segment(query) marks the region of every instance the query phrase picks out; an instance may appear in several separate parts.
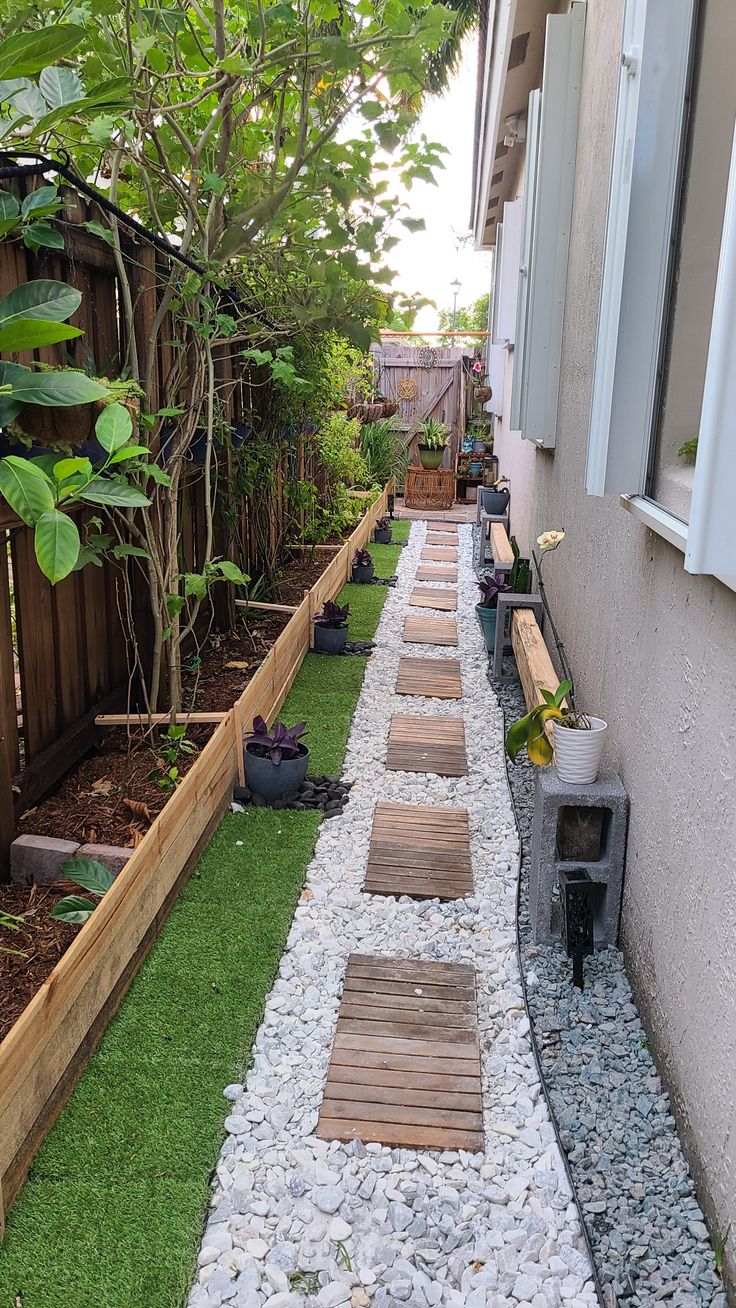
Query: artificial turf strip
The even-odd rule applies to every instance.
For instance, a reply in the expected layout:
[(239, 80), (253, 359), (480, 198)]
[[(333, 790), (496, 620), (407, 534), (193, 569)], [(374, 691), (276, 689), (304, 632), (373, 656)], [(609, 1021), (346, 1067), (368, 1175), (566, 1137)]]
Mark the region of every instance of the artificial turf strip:
[[(241, 1079), (276, 971), (321, 819), (314, 813), (253, 809), (227, 815), (173, 908), (172, 913), (64, 1111), (36, 1157), (28, 1181), (7, 1218), (6, 1240), (0, 1251), (0, 1308), (182, 1308), (192, 1279), (209, 1193), (209, 1176), (219, 1153), (228, 1106), (221, 1093), (227, 1083)], [(308, 720), (312, 772), (339, 772), (365, 669), (365, 658), (335, 658), (325, 678), (324, 656), (307, 655), (280, 716), (287, 721)], [(351, 604), (351, 634), (356, 640), (373, 638), (388, 588), (349, 584), (340, 599)], [(395, 546), (371, 546), (379, 575), (393, 576), (400, 551)]]

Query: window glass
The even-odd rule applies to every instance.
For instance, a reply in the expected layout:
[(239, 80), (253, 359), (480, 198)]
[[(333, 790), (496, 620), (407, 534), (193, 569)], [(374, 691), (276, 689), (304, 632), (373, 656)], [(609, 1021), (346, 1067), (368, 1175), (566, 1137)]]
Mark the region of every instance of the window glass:
[[(685, 149), (681, 203), (675, 221), (677, 244), (674, 257), (668, 321), (650, 475), (649, 494), (683, 521), (688, 521), (696, 449), (692, 448), (699, 426), (736, 108), (736, 24), (732, 0), (700, 0), (693, 63), (692, 100)], [(678, 452), (689, 443), (689, 452)]]

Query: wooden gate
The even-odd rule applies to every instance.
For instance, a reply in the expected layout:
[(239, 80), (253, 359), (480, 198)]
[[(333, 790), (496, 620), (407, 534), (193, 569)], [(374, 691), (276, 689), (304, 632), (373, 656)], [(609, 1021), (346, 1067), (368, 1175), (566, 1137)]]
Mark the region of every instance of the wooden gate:
[(445, 452), (443, 467), (454, 468), (456, 454), (465, 432), (465, 417), (463, 357), (472, 358), (472, 353), (459, 347), (419, 347), (385, 342), (372, 347), (377, 392), (400, 405), (394, 422), (399, 430), (406, 433), (411, 463), (419, 463), (413, 429), (416, 424), (430, 417), (447, 424), (452, 434), (451, 446)]

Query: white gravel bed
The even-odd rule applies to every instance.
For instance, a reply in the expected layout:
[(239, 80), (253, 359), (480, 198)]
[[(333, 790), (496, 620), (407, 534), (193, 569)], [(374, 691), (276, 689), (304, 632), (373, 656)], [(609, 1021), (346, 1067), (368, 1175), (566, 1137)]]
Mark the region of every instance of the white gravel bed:
[[(596, 1301), (580, 1225), (540, 1088), (529, 1041), (515, 948), (515, 901), (518, 846), (502, 751), (502, 714), (486, 679), (487, 658), (474, 610), (477, 597), (470, 527), (461, 526), (457, 620), (459, 648), (405, 645), (401, 634), (427, 525), (417, 521), (399, 561), (397, 587), (389, 590), (351, 731), (343, 776), (355, 783), (345, 814), (322, 826), (302, 898), (256, 1040), (246, 1085), (225, 1088), (231, 1107), (189, 1307), (311, 1308), (466, 1305), (470, 1308), (558, 1308), (590, 1308)], [(373, 1144), (326, 1142), (314, 1136), (336, 1022), (346, 958), (351, 951), (470, 963), (477, 969), (486, 1145), (484, 1154), (391, 1149)], [(475, 896), (450, 903), (389, 898), (362, 893), (374, 805), (381, 800), (466, 806), (469, 813)], [(402, 712), (464, 717), (470, 776), (454, 779), (386, 771), (385, 760), (390, 716)], [(461, 658), (464, 694), (460, 702), (394, 695), (400, 655)]]

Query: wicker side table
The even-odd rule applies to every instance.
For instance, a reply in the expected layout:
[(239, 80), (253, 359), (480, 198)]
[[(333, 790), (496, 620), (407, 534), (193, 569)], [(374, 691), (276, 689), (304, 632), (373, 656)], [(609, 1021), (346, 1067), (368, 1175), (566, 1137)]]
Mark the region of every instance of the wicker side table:
[(431, 470), (410, 466), (407, 470), (406, 476), (404, 500), (406, 508), (417, 510), (429, 509), (436, 510), (450, 509), (454, 503), (455, 479), (453, 470), (444, 468)]

